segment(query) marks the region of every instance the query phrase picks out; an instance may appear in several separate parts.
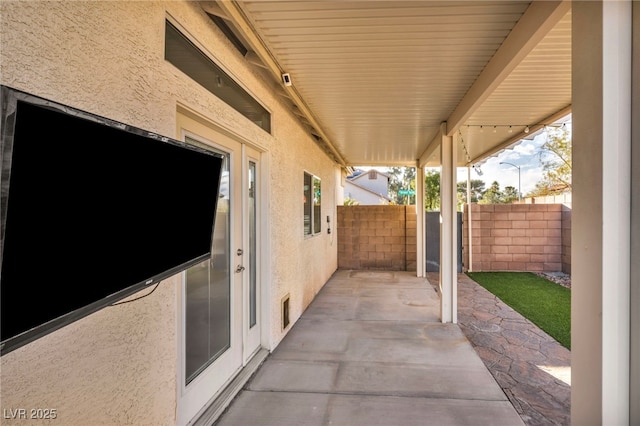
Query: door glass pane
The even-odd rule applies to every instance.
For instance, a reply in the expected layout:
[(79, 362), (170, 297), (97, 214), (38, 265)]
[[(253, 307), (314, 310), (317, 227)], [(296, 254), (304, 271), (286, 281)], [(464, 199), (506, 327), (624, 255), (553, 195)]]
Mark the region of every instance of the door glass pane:
[(249, 324), (250, 328), (256, 325), (257, 309), (256, 296), (257, 282), (256, 284), (257, 254), (256, 229), (256, 211), (257, 207), (256, 190), (256, 163), (249, 161), (249, 168), (249, 226), (249, 274), (250, 272), (249, 281)]
[[(223, 163), (220, 191), (214, 229), (211, 259), (206, 261), (187, 270), (186, 279), (186, 345), (185, 349), (186, 371), (186, 382), (187, 384), (230, 347), (230, 287), (231, 275), (229, 258), (230, 254), (230, 224), (229, 155), (221, 152), (225, 157)], [(212, 194), (201, 194), (201, 196), (212, 196)]]

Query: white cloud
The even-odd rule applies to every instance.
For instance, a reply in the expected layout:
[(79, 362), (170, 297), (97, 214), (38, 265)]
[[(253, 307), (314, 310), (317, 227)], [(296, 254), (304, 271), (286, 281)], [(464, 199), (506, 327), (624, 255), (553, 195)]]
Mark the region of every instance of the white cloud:
[(519, 153), (519, 154), (527, 156), (536, 153), (541, 144), (539, 141), (524, 141), (514, 147), (514, 151)]
[[(537, 135), (531, 140), (524, 140), (511, 148), (506, 150), (477, 164), (482, 172), (481, 176), (472, 168), (470, 175), (470, 179), (479, 179), (485, 182), (485, 188), (489, 188), (494, 181), (498, 182), (501, 190), (510, 185), (518, 189), (519, 177), (521, 191), (523, 196), (535, 188), (536, 183), (543, 178), (543, 170), (540, 157), (541, 147), (546, 140), (547, 136), (544, 132)], [(457, 182), (467, 181), (467, 168), (458, 168)], [(506, 162), (511, 164), (499, 164)]]
[[(485, 183), (485, 188), (488, 188), (495, 180), (499, 183), (501, 190), (508, 186), (512, 186), (518, 188), (520, 177), (520, 186), (522, 194), (525, 195), (534, 188), (536, 183), (542, 178), (543, 173), (538, 154), (540, 148), (545, 138), (537, 137), (533, 140), (526, 140), (515, 146), (511, 149), (506, 150), (494, 157), (489, 158), (479, 166), (483, 173), (481, 177), (474, 171), (471, 172), (471, 179), (482, 179)], [(466, 169), (460, 169), (458, 175), (458, 181), (467, 180), (467, 175)], [(499, 164), (502, 162), (507, 162), (512, 164)]]

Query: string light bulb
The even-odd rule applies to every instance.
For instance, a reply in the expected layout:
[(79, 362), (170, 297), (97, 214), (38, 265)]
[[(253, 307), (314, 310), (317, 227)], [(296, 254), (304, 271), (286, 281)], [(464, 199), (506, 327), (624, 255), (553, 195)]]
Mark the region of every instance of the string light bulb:
[(566, 122), (544, 123), (537, 123), (533, 125), (527, 124), (481, 124), (466, 124), (467, 129), (478, 128), (480, 133), (484, 133), (485, 129), (492, 129), (492, 133), (498, 133), (498, 128), (499, 128), (506, 133), (512, 134), (518, 132), (525, 134), (529, 134), (533, 130), (532, 126), (535, 126), (536, 131), (540, 130), (543, 131), (548, 131), (552, 129), (560, 129), (565, 130), (570, 128), (571, 121)]

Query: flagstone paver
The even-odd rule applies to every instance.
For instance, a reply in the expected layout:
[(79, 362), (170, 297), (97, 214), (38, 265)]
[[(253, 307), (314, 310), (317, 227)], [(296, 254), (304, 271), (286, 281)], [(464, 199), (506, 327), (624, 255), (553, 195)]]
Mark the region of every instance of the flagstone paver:
[[(548, 425), (570, 425), (570, 367), (571, 353), (554, 339), (464, 274), (460, 274), (458, 281), (458, 321), (463, 332), (522, 418), (527, 426)], [(436, 286), (438, 273), (429, 275), (429, 281)]]

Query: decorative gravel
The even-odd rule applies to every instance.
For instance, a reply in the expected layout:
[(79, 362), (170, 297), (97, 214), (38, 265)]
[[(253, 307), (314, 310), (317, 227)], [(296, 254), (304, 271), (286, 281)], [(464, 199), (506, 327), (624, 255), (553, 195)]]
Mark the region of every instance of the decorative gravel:
[(563, 286), (570, 289), (571, 287), (571, 275), (566, 274), (561, 272), (537, 272), (536, 275), (544, 278)]

